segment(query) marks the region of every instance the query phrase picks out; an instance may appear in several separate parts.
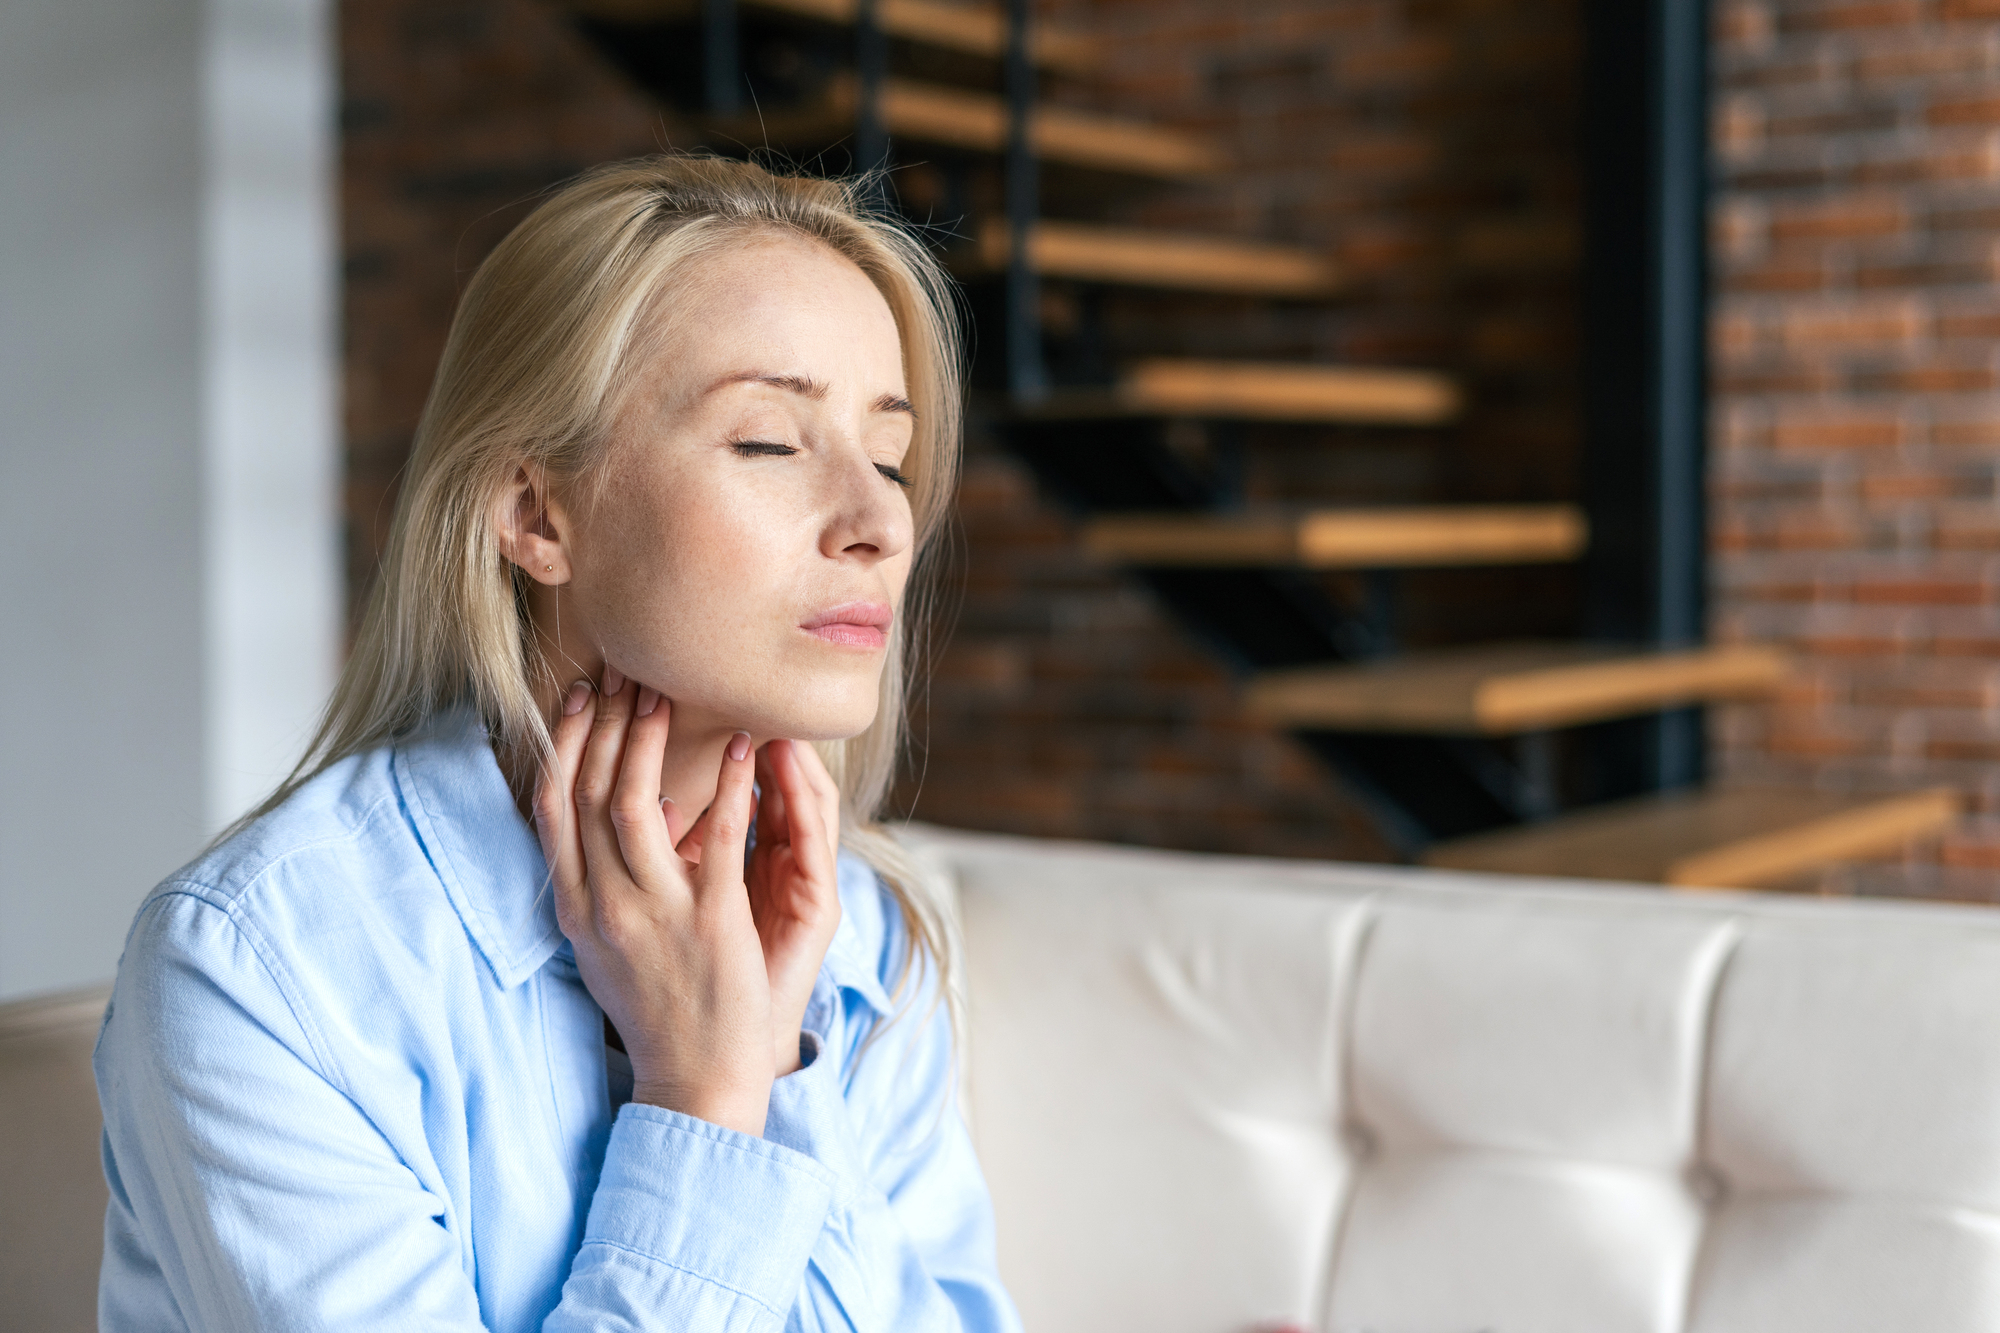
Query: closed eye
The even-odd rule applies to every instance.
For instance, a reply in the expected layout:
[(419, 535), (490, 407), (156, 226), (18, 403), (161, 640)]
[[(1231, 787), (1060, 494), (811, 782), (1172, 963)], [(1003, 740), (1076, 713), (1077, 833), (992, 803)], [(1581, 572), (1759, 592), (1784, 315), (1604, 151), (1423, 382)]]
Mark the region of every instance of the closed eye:
[[(741, 456), (787, 456), (796, 454), (800, 451), (795, 447), (779, 442), (751, 440), (731, 441), (731, 447)], [(914, 486), (913, 480), (893, 465), (879, 463), (874, 465), (879, 474), (907, 490)]]

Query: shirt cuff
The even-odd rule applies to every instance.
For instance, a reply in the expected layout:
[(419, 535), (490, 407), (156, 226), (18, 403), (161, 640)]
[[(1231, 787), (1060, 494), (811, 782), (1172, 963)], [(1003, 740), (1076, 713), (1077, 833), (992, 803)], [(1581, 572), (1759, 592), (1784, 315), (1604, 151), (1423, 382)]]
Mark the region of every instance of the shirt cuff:
[(584, 1245), (600, 1244), (637, 1254), (751, 1300), (782, 1317), (795, 1304), (809, 1256), (830, 1213), (836, 1186), (831, 1171), (793, 1149), (653, 1105), (627, 1104), (615, 1119), (586, 1225)]
[(809, 1158), (827, 1170), (834, 1182), (833, 1208), (843, 1208), (864, 1179), (846, 1107), (839, 1062), (826, 1051), (818, 1035), (808, 1030), (801, 1035), (801, 1069), (774, 1081), (766, 1119), (764, 1139)]

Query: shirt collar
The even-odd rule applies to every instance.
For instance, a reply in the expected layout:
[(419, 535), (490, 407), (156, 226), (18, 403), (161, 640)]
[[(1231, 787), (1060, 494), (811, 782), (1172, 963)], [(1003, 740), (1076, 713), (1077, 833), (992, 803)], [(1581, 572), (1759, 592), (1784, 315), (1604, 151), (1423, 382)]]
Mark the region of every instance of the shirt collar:
[[(843, 849), (837, 860), (838, 887), (842, 905), (841, 918), (826, 953), (823, 971), (834, 985), (854, 993), (883, 1016), (894, 1008), (882, 979), (889, 962), (901, 962), (888, 956), (890, 943), (903, 938), (899, 909), (881, 886), (875, 871), (859, 857)], [(881, 947), (871, 950), (869, 940), (876, 941)]]
[(460, 706), (439, 714), (394, 747), (393, 768), (404, 804), (448, 898), (502, 988), (512, 988), (541, 968), (564, 942), (556, 918), (552, 883), (537, 839), (521, 815), (489, 745), (485, 727), (472, 707)]

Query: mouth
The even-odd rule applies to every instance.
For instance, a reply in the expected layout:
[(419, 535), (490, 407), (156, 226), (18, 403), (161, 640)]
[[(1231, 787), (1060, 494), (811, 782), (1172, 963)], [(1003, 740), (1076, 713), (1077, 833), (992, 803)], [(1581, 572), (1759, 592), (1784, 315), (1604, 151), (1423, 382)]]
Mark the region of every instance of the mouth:
[(884, 602), (853, 602), (831, 608), (814, 616), (800, 626), (803, 630), (827, 643), (866, 650), (878, 650), (885, 646), (889, 628), (893, 621), (893, 609)]

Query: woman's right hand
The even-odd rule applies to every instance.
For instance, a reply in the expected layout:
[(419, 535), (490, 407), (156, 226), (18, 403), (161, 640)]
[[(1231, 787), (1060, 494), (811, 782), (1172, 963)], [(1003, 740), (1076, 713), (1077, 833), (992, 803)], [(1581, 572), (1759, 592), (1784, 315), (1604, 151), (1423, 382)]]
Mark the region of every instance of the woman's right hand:
[(737, 734), (725, 749), (714, 800), (705, 819), (698, 866), (678, 854), (661, 807), (660, 777), (672, 712), (669, 702), (608, 670), (601, 695), (581, 681), (571, 688), (554, 733), (558, 768), (539, 782), (533, 805), (536, 829), (553, 876), (558, 921), (575, 952), (583, 981), (621, 1037), (634, 1068), (634, 1099), (761, 1137), (774, 1075), (770, 984), (743, 877), (755, 762), (748, 735)]

